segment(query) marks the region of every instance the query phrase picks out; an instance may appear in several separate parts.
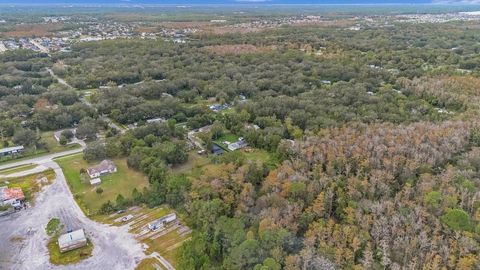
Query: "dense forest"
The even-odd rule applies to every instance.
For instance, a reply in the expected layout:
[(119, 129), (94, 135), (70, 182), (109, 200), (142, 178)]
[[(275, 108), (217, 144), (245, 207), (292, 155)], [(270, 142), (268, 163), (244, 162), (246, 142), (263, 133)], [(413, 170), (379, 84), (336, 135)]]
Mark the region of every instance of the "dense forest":
[[(46, 55), (24, 50), (0, 54), (0, 133), (20, 144), (35, 144), (35, 132), (77, 127), (77, 136), (88, 139), (83, 158), (91, 162), (107, 158), (126, 157), (128, 166), (147, 175), (150, 185), (141, 190), (133, 189), (130, 198), (119, 197), (104, 204), (99, 213), (108, 214), (127, 206), (142, 204), (152, 207), (165, 204), (175, 209), (193, 230), (192, 240), (184, 243), (178, 255), (178, 269), (252, 269), (256, 270), (345, 269), (480, 269), (480, 123), (478, 118), (480, 89), (479, 35), (477, 22), (439, 24), (398, 23), (391, 26), (368, 26), (356, 32), (338, 27), (287, 26), (241, 34), (193, 34), (185, 44), (161, 40), (124, 39), (73, 44), (71, 52)], [(187, 134), (206, 126), (210, 127), (198, 135), (209, 154), (217, 140), (226, 134), (244, 138), (250, 147), (267, 152), (267, 158), (253, 158), (243, 151), (227, 152), (219, 156), (208, 154), (208, 165), (197, 171), (175, 171), (198, 154)], [(105, 119), (126, 127), (122, 132), (110, 127)], [(67, 81), (62, 84), (48, 70)], [(161, 123), (148, 123), (152, 119), (162, 119)]]

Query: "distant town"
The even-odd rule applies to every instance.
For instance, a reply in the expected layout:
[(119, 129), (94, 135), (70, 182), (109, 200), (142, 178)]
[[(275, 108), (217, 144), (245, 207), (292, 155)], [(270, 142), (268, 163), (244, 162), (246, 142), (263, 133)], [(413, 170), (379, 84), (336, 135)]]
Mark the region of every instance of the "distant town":
[[(80, 42), (88, 42), (124, 38), (161, 39), (177, 43), (184, 43), (188, 41), (188, 36), (193, 34), (213, 32), (250, 32), (256, 29), (263, 29), (287, 26), (326, 25), (332, 25), (345, 24), (345, 30), (357, 31), (367, 27), (393, 27), (395, 23), (440, 23), (474, 21), (480, 20), (480, 12), (456, 12), (456, 13), (428, 14), (374, 15), (359, 16), (345, 19), (332, 18), (324, 16), (303, 15), (256, 20), (238, 23), (231, 22), (225, 19), (212, 19), (196, 26), (187, 24), (183, 27), (179, 24), (172, 23), (172, 27), (161, 26), (157, 27), (146, 27), (145, 22), (119, 22), (114, 20), (100, 21), (97, 17), (74, 18), (67, 16), (42, 17), (43, 21), (40, 25), (49, 26), (67, 23), (70, 30), (64, 29), (50, 32), (45, 36), (29, 36), (0, 39), (0, 53), (11, 50), (26, 49), (44, 53), (61, 52), (69, 52), (72, 44)], [(9, 23), (6, 19), (0, 19), (1, 24)]]

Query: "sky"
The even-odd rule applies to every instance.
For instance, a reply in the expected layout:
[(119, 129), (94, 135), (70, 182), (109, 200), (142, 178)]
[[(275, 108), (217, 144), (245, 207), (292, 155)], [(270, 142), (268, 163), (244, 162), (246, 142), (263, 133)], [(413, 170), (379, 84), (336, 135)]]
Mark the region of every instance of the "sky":
[(466, 3), (474, 3), (479, 4), (480, 0), (0, 0), (0, 3), (31, 4), (395, 4), (428, 4), (434, 2)]
[(194, 5), (203, 4), (253, 4), (257, 5), (262, 4), (433, 4), (480, 4), (480, 0), (0, 0), (0, 4), (49, 4), (160, 4), (190, 4)]

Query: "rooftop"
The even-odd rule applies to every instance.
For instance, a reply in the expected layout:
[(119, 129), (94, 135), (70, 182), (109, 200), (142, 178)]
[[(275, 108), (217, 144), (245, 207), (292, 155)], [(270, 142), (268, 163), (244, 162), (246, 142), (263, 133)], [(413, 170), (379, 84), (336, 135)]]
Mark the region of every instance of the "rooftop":
[(21, 188), (14, 188), (0, 187), (0, 201), (12, 200), (13, 199), (21, 200), (25, 199), (24, 193), (23, 192)]
[(100, 173), (104, 171), (113, 171), (116, 167), (112, 160), (103, 160), (101, 163), (95, 166), (88, 168), (87, 171), (90, 175), (97, 173)]
[(79, 241), (83, 241), (86, 240), (85, 234), (83, 229), (80, 229), (75, 231), (61, 235), (58, 239), (58, 243), (60, 247), (65, 247), (75, 243)]
[(8, 153), (17, 151), (22, 150), (25, 148), (22, 146), (16, 146), (14, 147), (9, 147), (0, 149), (0, 154)]

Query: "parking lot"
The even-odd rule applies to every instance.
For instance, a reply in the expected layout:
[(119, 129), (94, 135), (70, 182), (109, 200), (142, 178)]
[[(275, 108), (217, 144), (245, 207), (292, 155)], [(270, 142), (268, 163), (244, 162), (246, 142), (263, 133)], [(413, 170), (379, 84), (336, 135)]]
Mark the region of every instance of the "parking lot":
[[(74, 200), (68, 188), (62, 170), (54, 161), (47, 161), (44, 165), (49, 168), (53, 168), (56, 174), (56, 180), (37, 195), (33, 207), (15, 213), (8, 216), (0, 217), (0, 243), (0, 269), (30, 269), (34, 270), (53, 269), (134, 269), (138, 262), (146, 258), (143, 247), (128, 230), (126, 226), (120, 227), (97, 223), (86, 217)], [(63, 230), (83, 228), (95, 247), (91, 257), (73, 266), (56, 266), (49, 263), (47, 244), (50, 238), (46, 235), (45, 226), (52, 217), (58, 217), (65, 226)]]

